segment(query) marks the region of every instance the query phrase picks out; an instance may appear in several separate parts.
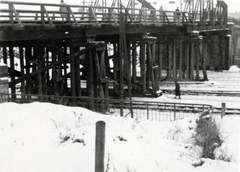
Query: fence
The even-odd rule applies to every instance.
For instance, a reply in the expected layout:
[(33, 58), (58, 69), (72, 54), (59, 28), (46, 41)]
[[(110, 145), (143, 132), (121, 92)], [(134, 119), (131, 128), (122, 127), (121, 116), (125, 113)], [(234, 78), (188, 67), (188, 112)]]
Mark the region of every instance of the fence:
[(174, 103), (167, 102), (141, 101), (135, 101), (115, 99), (107, 99), (84, 97), (79, 97), (51, 95), (52, 96), (46, 95), (40, 95), (6, 94), (0, 94), (0, 102), (7, 102), (5, 101), (20, 103), (28, 103), (36, 101), (43, 102), (48, 102), (56, 104), (60, 104), (68, 106), (75, 106), (82, 107), (104, 114), (127, 117), (132, 118), (144, 119), (156, 121), (171, 121), (184, 118), (191, 115), (198, 114), (204, 111), (208, 111), (212, 109), (211, 105), (204, 104)]

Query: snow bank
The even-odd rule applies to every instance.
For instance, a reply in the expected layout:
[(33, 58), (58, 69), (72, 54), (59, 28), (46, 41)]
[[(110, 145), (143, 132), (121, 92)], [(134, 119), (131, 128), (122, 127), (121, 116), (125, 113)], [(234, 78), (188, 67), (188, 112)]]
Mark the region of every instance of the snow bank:
[(5, 63), (1, 62), (0, 61), (0, 66), (7, 66)]
[(204, 163), (200, 166), (196, 167), (192, 165), (199, 162), (198, 153), (197, 149), (193, 149), (192, 138), (196, 124), (196, 117), (191, 117), (172, 122), (155, 122), (144, 120), (124, 118), (103, 115), (78, 107), (66, 107), (59, 105), (55, 105), (48, 103), (34, 103), (28, 104), (2, 103), (0, 106), (1, 111), (0, 116), (0, 170), (6, 172), (51, 172), (55, 171), (62, 172), (68, 171), (75, 172), (83, 171), (88, 172), (94, 172), (95, 144), (95, 123), (100, 120), (106, 121), (106, 130), (105, 171), (112, 172), (126, 172), (130, 171), (143, 172), (149, 171), (154, 172), (164, 171), (165, 172), (174, 172), (180, 170), (186, 172), (204, 172), (208, 171), (217, 172), (233, 172), (237, 171), (238, 156), (235, 152), (239, 141), (236, 135), (239, 134), (239, 116), (228, 117), (224, 117), (223, 120), (218, 119), (221, 124), (222, 137), (225, 138), (225, 143), (234, 160), (231, 162), (226, 162), (218, 160), (203, 159)]
[(240, 72), (240, 68), (235, 65), (234, 65), (230, 67), (228, 71), (231, 72)]

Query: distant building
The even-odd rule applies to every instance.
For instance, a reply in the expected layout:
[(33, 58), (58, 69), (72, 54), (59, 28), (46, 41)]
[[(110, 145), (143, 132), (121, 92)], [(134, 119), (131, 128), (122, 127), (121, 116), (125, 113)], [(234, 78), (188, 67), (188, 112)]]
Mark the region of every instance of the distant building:
[[(155, 9), (160, 9), (161, 5), (163, 8), (163, 10), (174, 11), (175, 11), (178, 6), (180, 10), (182, 0), (165, 0), (161, 1), (157, 0), (147, 0), (147, 2), (151, 4)], [(140, 8), (141, 7), (141, 3), (136, 0), (135, 1), (135, 6), (136, 8)]]

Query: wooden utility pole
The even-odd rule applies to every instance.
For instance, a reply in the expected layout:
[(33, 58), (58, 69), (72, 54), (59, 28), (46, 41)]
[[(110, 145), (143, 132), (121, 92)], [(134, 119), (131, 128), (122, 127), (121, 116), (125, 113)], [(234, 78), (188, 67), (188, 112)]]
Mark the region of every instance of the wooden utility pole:
[[(131, 90), (132, 86), (131, 81), (131, 72), (130, 63), (127, 56), (127, 45), (125, 27), (125, 13), (122, 12), (123, 9), (121, 4), (120, 21), (120, 25), (119, 29), (120, 36), (119, 34), (120, 56), (120, 97), (122, 101), (123, 99), (123, 91), (124, 87), (123, 82), (123, 75), (124, 73), (127, 79), (128, 91), (128, 95), (130, 102), (130, 109), (131, 117), (133, 117), (132, 105), (131, 100), (132, 95)], [(122, 117), (123, 114), (123, 109), (121, 107), (120, 113)], [(126, 72), (123, 72), (123, 64), (126, 68)]]

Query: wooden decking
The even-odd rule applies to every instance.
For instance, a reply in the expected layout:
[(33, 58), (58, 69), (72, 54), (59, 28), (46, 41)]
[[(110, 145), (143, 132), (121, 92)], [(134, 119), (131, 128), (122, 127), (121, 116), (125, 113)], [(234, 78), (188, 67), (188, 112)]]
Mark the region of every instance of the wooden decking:
[[(81, 31), (88, 35), (97, 35), (101, 34), (105, 35), (114, 33), (118, 34), (120, 21), (120, 14), (123, 13), (125, 14), (126, 33), (164, 32), (168, 33), (190, 32), (194, 30), (200, 31), (217, 30), (224, 30), (228, 27), (226, 18), (227, 16), (224, 9), (224, 5), (219, 2), (214, 10), (206, 12), (203, 17), (202, 12), (196, 13), (156, 10), (143, 8), (139, 9), (110, 7), (99, 7), (91, 6), (69, 5), (34, 3), (1, 1), (0, 22), (0, 42), (2, 41), (32, 39), (36, 38), (41, 39), (41, 35), (45, 35), (44, 40), (49, 36), (56, 37), (69, 37), (69, 34), (74, 34), (75, 36), (77, 31), (81, 36)], [(60, 10), (61, 6), (65, 8), (65, 10)], [(66, 33), (68, 30), (68, 36)]]

